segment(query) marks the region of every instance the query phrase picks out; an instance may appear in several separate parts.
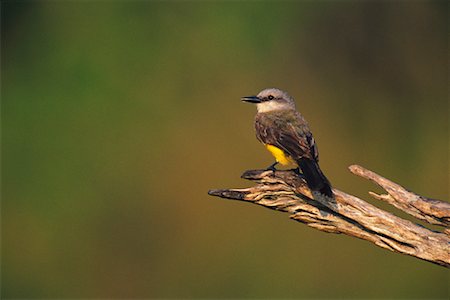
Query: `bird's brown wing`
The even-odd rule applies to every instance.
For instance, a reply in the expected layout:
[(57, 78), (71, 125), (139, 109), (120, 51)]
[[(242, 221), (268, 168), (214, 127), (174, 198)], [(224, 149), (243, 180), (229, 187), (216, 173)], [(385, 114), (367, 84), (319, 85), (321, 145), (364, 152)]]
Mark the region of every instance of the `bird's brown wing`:
[(295, 118), (287, 118), (281, 119), (285, 116), (279, 116), (279, 119), (269, 115), (259, 114), (255, 120), (255, 126), (257, 138), (263, 143), (272, 145), (283, 150), (287, 154), (295, 160), (298, 161), (302, 158), (312, 159), (318, 162), (318, 150), (313, 137), (306, 123), (301, 116), (295, 116)]
[(302, 172), (308, 186), (312, 191), (316, 191), (331, 198), (333, 194), (330, 183), (320, 169), (318, 162), (318, 153), (316, 144), (307, 124), (301, 115), (297, 113), (293, 114), (288, 113), (284, 115), (264, 114), (257, 114), (255, 121), (255, 126), (257, 138), (263, 143), (272, 145), (283, 150), (287, 154), (296, 161)]

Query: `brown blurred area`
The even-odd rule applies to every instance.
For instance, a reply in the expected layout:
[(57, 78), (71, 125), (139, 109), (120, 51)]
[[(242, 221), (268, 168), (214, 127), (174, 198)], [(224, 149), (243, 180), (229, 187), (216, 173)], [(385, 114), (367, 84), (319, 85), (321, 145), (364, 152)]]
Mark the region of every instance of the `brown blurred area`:
[(243, 170), (267, 167), (273, 159), (255, 139), (253, 127), (254, 107), (242, 104), (239, 98), (272, 86), (287, 90), (296, 100), (298, 108), (309, 121), (319, 147), (322, 168), (335, 187), (364, 198), (378, 206), (404, 216), (388, 206), (370, 199), (366, 192), (378, 188), (346, 171), (350, 164), (358, 163), (424, 196), (448, 200), (448, 1), (340, 1), (260, 2), (58, 1), (1, 1), (2, 124), (2, 298), (372, 298), (435, 299), (448, 297), (448, 270), (407, 256), (395, 254), (347, 236), (324, 234), (288, 219), (287, 215), (246, 204), (209, 197), (207, 191), (213, 188), (244, 187), (252, 184), (239, 178)]

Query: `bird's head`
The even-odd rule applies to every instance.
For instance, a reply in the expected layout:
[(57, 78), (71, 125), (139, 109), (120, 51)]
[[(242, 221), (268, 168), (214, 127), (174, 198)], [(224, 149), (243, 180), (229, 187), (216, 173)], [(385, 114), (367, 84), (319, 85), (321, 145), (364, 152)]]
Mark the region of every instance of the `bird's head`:
[(263, 90), (255, 96), (242, 97), (241, 100), (247, 102), (256, 104), (258, 112), (260, 113), (279, 110), (284, 110), (295, 109), (295, 105), (294, 100), (290, 95), (283, 91), (279, 89), (275, 88), (269, 88)]

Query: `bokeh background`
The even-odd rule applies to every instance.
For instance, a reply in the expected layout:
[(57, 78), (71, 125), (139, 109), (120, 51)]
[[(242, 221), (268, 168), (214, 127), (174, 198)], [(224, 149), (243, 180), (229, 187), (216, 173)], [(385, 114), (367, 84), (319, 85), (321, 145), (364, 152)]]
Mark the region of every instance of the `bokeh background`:
[(287, 215), (247, 204), (207, 196), (208, 189), (251, 186), (239, 177), (243, 170), (266, 167), (273, 160), (254, 137), (253, 122), (255, 107), (241, 103), (240, 96), (251, 95), (266, 87), (280, 87), (295, 97), (298, 108), (308, 120), (318, 142), (322, 168), (334, 185), (401, 216), (405, 215), (369, 198), (366, 191), (379, 189), (346, 171), (350, 164), (359, 163), (421, 194), (438, 199), (448, 199), (448, 70), (447, 55), (448, 1), (300, 1), (296, 2), (260, 1), (1, 1), (2, 78), (2, 298), (422, 298), (446, 298), (448, 294), (448, 270), (417, 259), (388, 252), (369, 243), (345, 236), (322, 233), (290, 220)]

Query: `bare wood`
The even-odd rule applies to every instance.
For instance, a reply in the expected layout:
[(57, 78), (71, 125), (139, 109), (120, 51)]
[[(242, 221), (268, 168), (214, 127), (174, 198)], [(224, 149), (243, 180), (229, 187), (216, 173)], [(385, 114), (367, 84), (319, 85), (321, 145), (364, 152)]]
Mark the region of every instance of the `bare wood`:
[[(356, 197), (334, 189), (334, 199), (327, 199), (311, 194), (303, 179), (291, 171), (252, 170), (244, 173), (242, 178), (257, 182), (257, 186), (241, 189), (209, 190), (210, 195), (231, 199), (249, 202), (291, 214), (290, 218), (322, 231), (332, 233), (341, 233), (369, 241), (380, 247), (396, 252), (405, 254), (450, 268), (450, 238), (447, 234), (430, 230), (382, 210)], [(445, 202), (426, 198), (413, 194), (402, 187), (374, 173), (359, 166), (351, 166), (350, 169), (353, 173), (376, 182), (388, 192), (387, 197), (371, 193), (375, 198), (384, 200), (398, 208), (418, 218), (433, 224), (443, 226), (449, 231), (449, 204)]]
[(425, 221), (431, 224), (447, 227), (450, 227), (450, 203), (420, 196), (407, 190), (401, 186), (369, 170), (357, 165), (353, 165), (349, 167), (351, 172), (366, 179), (373, 181), (385, 190), (388, 194), (379, 195), (373, 192), (369, 192), (374, 198), (385, 201), (399, 209), (417, 218)]

